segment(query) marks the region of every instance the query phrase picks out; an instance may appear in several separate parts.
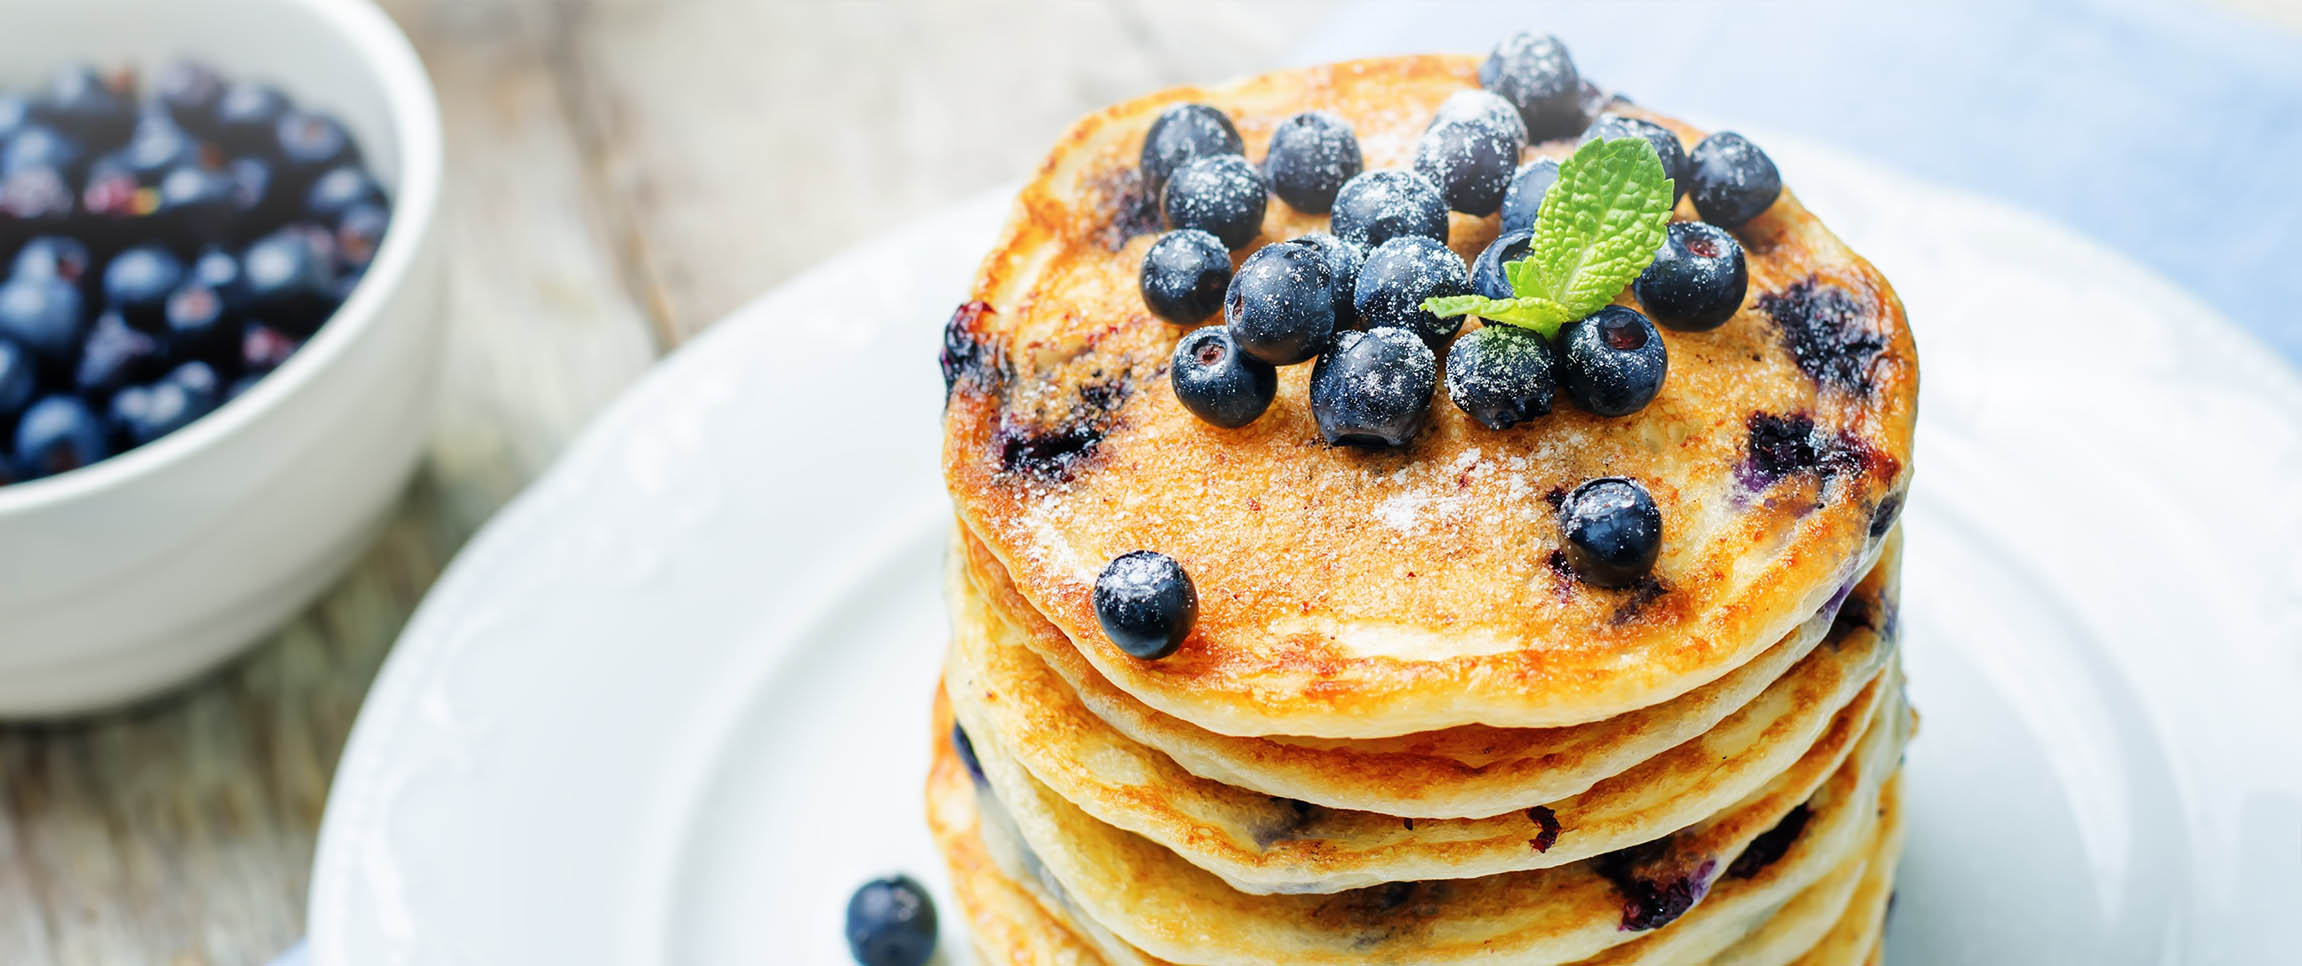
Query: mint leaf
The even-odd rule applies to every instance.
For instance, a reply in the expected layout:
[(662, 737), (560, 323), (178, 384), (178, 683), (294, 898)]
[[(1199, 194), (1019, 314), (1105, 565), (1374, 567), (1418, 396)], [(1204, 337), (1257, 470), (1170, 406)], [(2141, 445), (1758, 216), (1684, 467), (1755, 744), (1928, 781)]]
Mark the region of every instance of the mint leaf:
[(1571, 319), (1557, 303), (1539, 296), (1508, 299), (1494, 299), (1479, 295), (1430, 297), (1421, 304), (1422, 309), (1442, 318), (1465, 315), (1473, 315), (1492, 322), (1501, 322), (1537, 330), (1549, 334)]
[(1544, 296), (1564, 307), (1572, 318), (1581, 318), (1606, 306), (1651, 263), (1664, 238), (1675, 189), (1652, 145), (1641, 137), (1586, 142), (1560, 166), (1559, 178), (1546, 193), (1539, 211), (1526, 265), (1507, 266), (1515, 293)]

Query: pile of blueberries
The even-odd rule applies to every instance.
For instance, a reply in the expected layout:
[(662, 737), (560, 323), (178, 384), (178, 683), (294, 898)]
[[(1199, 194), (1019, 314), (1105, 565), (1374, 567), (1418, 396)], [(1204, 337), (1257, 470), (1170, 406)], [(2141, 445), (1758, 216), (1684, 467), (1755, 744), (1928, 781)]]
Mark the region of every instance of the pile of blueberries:
[(203, 64), (181, 61), (140, 82), (133, 72), (67, 66), (32, 94), (0, 93), (0, 288), (0, 484), (59, 474), (157, 439), (216, 408), (280, 365), (326, 320), (371, 263), (390, 219), (389, 201), (343, 124), (327, 114), (298, 106), (274, 86), (229, 80)]

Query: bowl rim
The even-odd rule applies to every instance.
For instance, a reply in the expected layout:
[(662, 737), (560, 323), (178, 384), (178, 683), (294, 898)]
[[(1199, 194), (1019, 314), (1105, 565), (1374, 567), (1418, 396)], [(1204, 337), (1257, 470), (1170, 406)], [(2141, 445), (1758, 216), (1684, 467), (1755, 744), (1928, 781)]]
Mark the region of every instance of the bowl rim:
[(360, 64), (382, 91), (388, 125), (395, 136), (399, 172), (392, 221), (367, 271), (319, 330), (285, 362), (239, 396), (189, 424), (150, 443), (64, 473), (0, 486), (0, 522), (31, 515), (74, 501), (93, 499), (161, 474), (203, 448), (241, 432), (292, 397), (336, 363), (369, 327), (379, 324), (382, 306), (412, 271), (436, 213), (444, 163), (438, 100), (428, 75), (403, 31), (371, 0), (275, 0), (310, 10), (359, 52)]

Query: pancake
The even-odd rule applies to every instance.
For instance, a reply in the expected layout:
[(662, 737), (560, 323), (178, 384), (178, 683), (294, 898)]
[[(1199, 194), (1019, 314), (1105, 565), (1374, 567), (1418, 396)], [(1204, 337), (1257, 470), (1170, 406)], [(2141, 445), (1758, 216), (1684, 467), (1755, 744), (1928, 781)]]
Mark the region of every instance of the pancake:
[[(1866, 911), (1884, 902), (1881, 894), (1889, 892), (1907, 831), (1901, 812), (1900, 775), (1896, 776), (1882, 795), (1872, 850), (1860, 867), (1833, 872), (1831, 888), (1811, 887), (1770, 917), (1764, 926), (1714, 957), (1709, 966), (1783, 966), (1823, 946), (1825, 937), (1836, 931), (1844, 920), (1864, 916)], [(1823, 962), (1842, 963), (1855, 961), (1847, 958), (1829, 959), (1832, 955), (1844, 956), (1844, 949), (1821, 953)]]
[[(999, 642), (965, 589), (954, 589), (954, 636), (946, 688), (970, 734), (989, 735), (1042, 785), (1105, 823), (1146, 837), (1223, 878), (1232, 888), (1251, 893), (1334, 893), (1388, 882), (1473, 877), (1558, 866), (1654, 839), (1707, 818), (1764, 785), (1803, 756), (1837, 757), (1870, 719), (1878, 689), (1865, 687), (1885, 666), (1893, 648), (1888, 636), (1862, 623), (1844, 623), (1794, 671), (1712, 729), (1573, 796), (1491, 818), (1411, 820), (1372, 812), (1331, 810), (1230, 786), (1193, 775), (1159, 752), (1129, 740), (1081, 705), (1059, 678), (1023, 646)], [(1882, 612), (1879, 597), (1891, 579), (1891, 561), (1849, 599), (1865, 613)]]
[[(1654, 402), (1632, 416), (1604, 419), (1567, 407), (1510, 430), (1488, 431), (1442, 400), (1408, 447), (1376, 452), (1323, 444), (1307, 404), (1308, 365), (1282, 369), (1276, 402), (1243, 429), (1217, 429), (1184, 411), (1167, 383), (1166, 364), (1179, 330), (1148, 312), (1137, 290), (1139, 264), (1154, 235), (1135, 161), (1144, 131), (1161, 108), (1184, 100), (1209, 103), (1231, 114), (1254, 159), (1277, 121), (1303, 110), (1330, 109), (1353, 125), (1370, 170), (1404, 165), (1415, 139), (1446, 95), (1477, 87), (1473, 57), (1412, 55), (1274, 73), (1215, 88), (1180, 88), (1118, 105), (1085, 118), (1063, 138), (1031, 182), (946, 334), (945, 476), (960, 520), (997, 558), (1029, 604), (1062, 630), (1107, 681), (1161, 712), (1218, 734), (1370, 739), (1470, 725), (1547, 728), (1596, 721), (1667, 701), (1718, 680), (1777, 644), (1869, 566), (1906, 490), (1917, 383), (1917, 357), (1900, 303), (1884, 278), (1821, 225), (1790, 191), (1736, 233), (1746, 249), (1751, 296), (1733, 320), (1707, 333), (1663, 332), (1671, 373)], [(1650, 578), (1618, 591), (1585, 585), (1553, 561), (1560, 544), (1551, 497), (1604, 474), (1634, 477), (1650, 490), (1664, 517), (1662, 552)], [(1199, 620), (1178, 653), (1158, 661), (1132, 660), (1101, 635), (1089, 594), (1104, 562), (1133, 549), (1154, 549), (1180, 560), (1199, 588)], [(1495, 234), (1497, 219), (1452, 215), (1451, 245), (1469, 261)], [(1266, 242), (1326, 227), (1326, 220), (1272, 203), (1262, 230)], [(1693, 143), (1701, 131), (1618, 101), (1608, 109), (1658, 121)], [(1557, 157), (1571, 145), (1559, 140), (1529, 150)]]
[(1796, 966), (1837, 966), (1855, 962), (1878, 963), (1883, 957), (1885, 923), (1893, 892), (1893, 876), (1899, 861), (1901, 827), (1898, 796), (1890, 796), (1882, 802), (1881, 821), (1896, 830), (1896, 848), (1866, 873), (1846, 911), (1828, 933), (1811, 948), (1791, 962)]
[[(1151, 708), (1111, 684), (1082, 657), (1062, 631), (1029, 607), (985, 545), (962, 529), (956, 541), (957, 584), (948, 593), (958, 623), (990, 621), (1000, 635), (1022, 642), (1064, 680), (1079, 701), (1128, 739), (1161, 752), (1193, 775), (1231, 786), (1325, 807), (1420, 819), (1479, 818), (1515, 812), (1581, 793), (1600, 781), (1710, 730), (1806, 659), (1840, 613), (1831, 605), (1752, 661), (1709, 684), (1665, 703), (1585, 725), (1537, 729), (1472, 725), (1397, 737), (1347, 741), (1280, 736), (1245, 738), (1216, 734)], [(1891, 569), (1875, 567), (1867, 580), (1885, 583), (1855, 590), (1857, 618), (1889, 627), (1896, 598)], [(1842, 654), (1830, 658), (1842, 675), (1866, 675)], [(1807, 668), (1808, 680), (1823, 680), (1832, 668)], [(1892, 559), (1898, 538), (1890, 536), (1885, 556)]]

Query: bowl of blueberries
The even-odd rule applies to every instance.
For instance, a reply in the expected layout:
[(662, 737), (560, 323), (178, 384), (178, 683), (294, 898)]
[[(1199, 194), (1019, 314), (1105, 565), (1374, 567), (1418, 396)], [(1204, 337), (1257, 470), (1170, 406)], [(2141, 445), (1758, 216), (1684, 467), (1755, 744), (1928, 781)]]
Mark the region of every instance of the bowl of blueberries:
[(390, 20), (365, 0), (240, 0), (154, 4), (137, 0), (78, 0), (0, 6), (0, 718), (70, 715), (138, 700), (215, 667), (299, 610), (366, 549), (419, 461), (427, 434), (440, 335), (438, 267), (428, 240), (442, 172), (437, 102), (418, 58)]

